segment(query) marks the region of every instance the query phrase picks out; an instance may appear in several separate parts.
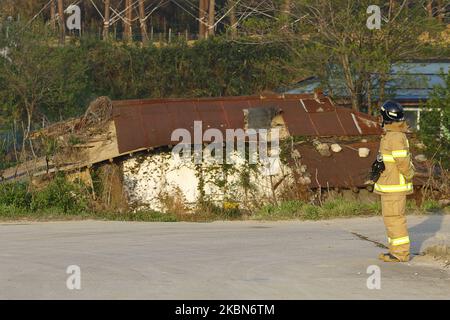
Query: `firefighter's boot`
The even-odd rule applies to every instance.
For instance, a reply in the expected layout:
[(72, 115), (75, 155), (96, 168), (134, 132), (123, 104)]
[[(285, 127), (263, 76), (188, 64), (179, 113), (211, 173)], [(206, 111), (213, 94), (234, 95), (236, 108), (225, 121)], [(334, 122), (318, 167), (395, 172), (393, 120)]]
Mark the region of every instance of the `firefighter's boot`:
[(408, 262), (409, 260), (409, 255), (401, 258), (398, 258), (389, 253), (381, 253), (378, 258), (383, 261), (386, 262)]

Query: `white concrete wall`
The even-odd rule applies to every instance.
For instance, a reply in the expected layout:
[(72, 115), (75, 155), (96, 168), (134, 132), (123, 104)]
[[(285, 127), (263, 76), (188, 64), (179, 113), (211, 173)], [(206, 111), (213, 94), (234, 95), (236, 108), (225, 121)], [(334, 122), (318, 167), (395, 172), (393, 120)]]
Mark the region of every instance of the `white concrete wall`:
[[(204, 188), (204, 198), (211, 201), (220, 206), (226, 201), (233, 201), (238, 202), (240, 208), (249, 208), (273, 201), (272, 185), (277, 183), (283, 175), (290, 175), (291, 171), (278, 160), (272, 162), (272, 166), (269, 170), (261, 165), (255, 165), (254, 170), (250, 170), (250, 183), (254, 186), (246, 190), (241, 183), (242, 173), (246, 171), (245, 160), (235, 155), (233, 156), (237, 164), (230, 166), (224, 186), (217, 186), (218, 181), (225, 180), (225, 174), (222, 166), (214, 163), (208, 158), (202, 163), (201, 168), (196, 168), (193, 161), (173, 158), (171, 152), (135, 156), (123, 162), (124, 186), (131, 204), (138, 208), (148, 208), (160, 211), (167, 211), (163, 199), (165, 195), (176, 196), (181, 199), (188, 209), (192, 209), (200, 198), (199, 179), (200, 172), (203, 172)], [(275, 191), (280, 193), (284, 186), (292, 181), (288, 176)]]

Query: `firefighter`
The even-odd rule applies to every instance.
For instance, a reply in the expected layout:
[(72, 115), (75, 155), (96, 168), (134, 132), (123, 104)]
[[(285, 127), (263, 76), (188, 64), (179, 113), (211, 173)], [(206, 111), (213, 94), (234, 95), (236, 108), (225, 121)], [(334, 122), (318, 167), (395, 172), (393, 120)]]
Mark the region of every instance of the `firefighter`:
[(414, 167), (412, 163), (409, 148), (409, 144), (405, 133), (408, 129), (405, 121), (403, 107), (398, 103), (394, 101), (387, 101), (381, 106), (382, 125), (384, 132), (381, 138), (379, 156), (383, 160), (384, 168), (374, 186), (374, 192), (381, 196), (382, 212), (383, 218), (387, 233), (389, 245), (389, 252), (380, 254), (379, 259), (386, 262), (405, 262), (409, 261), (410, 255), (410, 242), (405, 214), (406, 200), (406, 196), (414, 191), (412, 181), (414, 174)]

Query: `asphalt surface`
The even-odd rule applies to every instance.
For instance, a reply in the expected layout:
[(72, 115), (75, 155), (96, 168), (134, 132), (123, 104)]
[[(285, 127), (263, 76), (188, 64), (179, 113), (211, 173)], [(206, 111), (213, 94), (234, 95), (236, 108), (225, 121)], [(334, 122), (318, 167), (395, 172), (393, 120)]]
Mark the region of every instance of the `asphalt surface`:
[[(381, 263), (376, 256), (384, 251), (377, 243), (386, 243), (381, 217), (311, 222), (226, 222), (204, 223), (148, 223), (84, 221), (76, 222), (22, 223), (0, 223), (0, 299), (418, 299), (450, 299), (450, 267), (429, 257), (417, 256), (409, 263), (397, 264)], [(450, 216), (437, 215), (425, 217), (409, 216), (409, 223), (414, 252), (419, 252), (429, 245), (450, 243)], [(80, 266), (81, 289), (68, 290), (66, 282), (70, 275), (65, 272), (70, 265)], [(372, 265), (380, 266), (381, 289), (367, 289), (367, 268)]]

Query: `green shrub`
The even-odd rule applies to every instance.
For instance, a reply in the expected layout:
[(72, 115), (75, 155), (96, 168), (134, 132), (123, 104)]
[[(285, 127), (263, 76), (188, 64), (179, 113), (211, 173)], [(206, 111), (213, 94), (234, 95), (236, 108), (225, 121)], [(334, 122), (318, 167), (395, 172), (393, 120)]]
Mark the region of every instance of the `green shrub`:
[(0, 184), (0, 204), (6, 206), (12, 206), (18, 208), (28, 208), (30, 205), (32, 197), (30, 192), (28, 190), (28, 184), (21, 182), (19, 183), (8, 183)]
[(33, 211), (38, 211), (47, 210), (51, 208), (58, 209), (65, 213), (79, 213), (88, 209), (88, 203), (85, 194), (80, 185), (68, 182), (67, 182), (63, 176), (58, 176), (43, 190), (33, 193), (30, 208)]
[(284, 201), (276, 205), (273, 204), (267, 205), (258, 210), (253, 217), (255, 219), (266, 219), (270, 220), (287, 219), (300, 219), (311, 220), (326, 219), (340, 217), (345, 217), (369, 215), (377, 215), (381, 213), (381, 206), (379, 202), (371, 203), (364, 203), (356, 201), (351, 201), (341, 198), (336, 198), (324, 201), (321, 206), (312, 204), (307, 204), (301, 201), (296, 200)]
[(0, 202), (0, 218), (7, 218), (12, 219), (24, 216), (27, 214), (27, 210), (23, 208), (17, 207), (13, 205), (11, 205), (5, 204)]
[(267, 205), (261, 208), (257, 214), (262, 217), (269, 218), (273, 217), (280, 218), (286, 217), (287, 218), (291, 218), (297, 216), (301, 214), (302, 210), (305, 205), (305, 203), (301, 201), (297, 200), (282, 201), (279, 205), (271, 204)]
[(332, 199), (325, 202), (320, 209), (320, 216), (324, 218), (333, 217), (339, 217), (354, 216), (363, 215), (368, 213), (372, 211), (368, 204), (363, 203), (358, 201), (351, 201), (341, 198), (335, 198), (337, 199)]
[(425, 200), (422, 204), (422, 206), (421, 206), (424, 211), (435, 211), (441, 209), (441, 206), (437, 201), (433, 200)]
[(319, 207), (309, 204), (304, 207), (304, 213), (303, 215), (304, 219), (313, 220), (317, 220), (319, 217), (319, 212), (320, 214)]
[(430, 94), (430, 97), (422, 108), (429, 111), (421, 113), (419, 136), (426, 146), (426, 154), (435, 161), (440, 163), (445, 169), (450, 169), (450, 84), (450, 71), (446, 74), (441, 74), (445, 85), (439, 85), (434, 87)]

